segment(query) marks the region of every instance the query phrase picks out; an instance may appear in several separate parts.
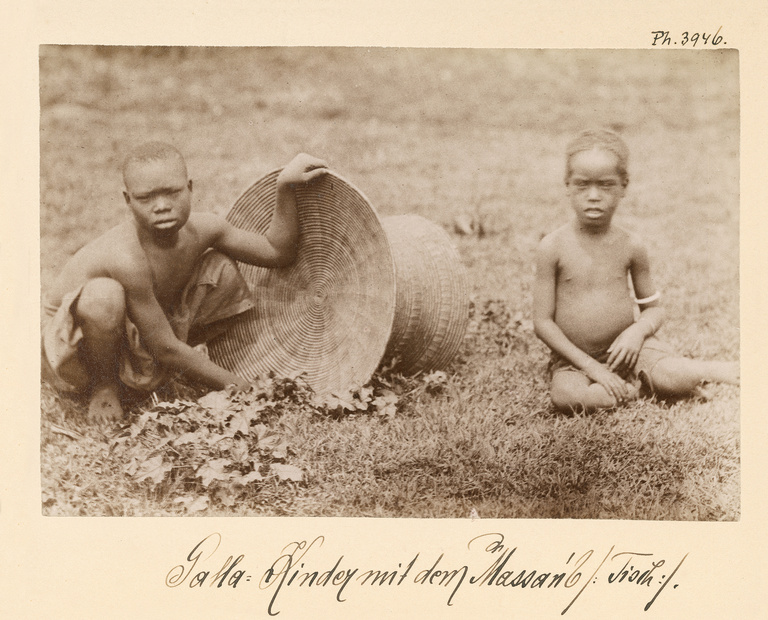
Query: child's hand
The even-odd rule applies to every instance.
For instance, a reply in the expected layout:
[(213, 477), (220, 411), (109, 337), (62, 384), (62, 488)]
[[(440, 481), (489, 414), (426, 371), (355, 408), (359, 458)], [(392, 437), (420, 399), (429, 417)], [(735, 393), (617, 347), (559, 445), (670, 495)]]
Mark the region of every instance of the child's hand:
[(633, 324), (622, 332), (614, 341), (608, 349), (609, 356), (606, 363), (609, 370), (614, 371), (623, 366), (628, 370), (633, 369), (638, 360), (639, 354), (645, 339), (645, 335), (641, 329), (637, 328), (637, 324)]
[(300, 153), (282, 170), (278, 177), (277, 181), (278, 185), (286, 185), (291, 186), (306, 183), (319, 176), (327, 172), (327, 166), (324, 161), (311, 156), (304, 153)]
[(599, 384), (615, 399), (617, 403), (622, 403), (627, 400), (631, 392), (632, 386), (624, 381), (620, 376), (611, 371), (605, 366), (596, 361), (594, 364), (590, 364), (584, 371), (591, 380)]

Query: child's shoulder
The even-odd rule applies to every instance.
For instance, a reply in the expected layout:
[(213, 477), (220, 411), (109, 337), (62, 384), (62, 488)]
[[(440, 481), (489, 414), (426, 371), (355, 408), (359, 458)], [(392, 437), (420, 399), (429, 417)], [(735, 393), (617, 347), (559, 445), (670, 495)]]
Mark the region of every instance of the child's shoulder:
[(191, 230), (199, 231), (205, 235), (219, 232), (223, 227), (227, 225), (226, 219), (222, 216), (211, 212), (192, 212), (187, 222), (186, 227)]
[(560, 241), (572, 235), (572, 228), (570, 224), (567, 223), (562, 225), (558, 228), (542, 236), (540, 240), (540, 245), (549, 245), (558, 241)]
[(642, 236), (635, 232), (619, 226), (612, 226), (612, 231), (615, 236), (615, 239), (632, 253), (641, 252), (645, 252), (646, 244)]
[(212, 220), (220, 221), (225, 219), (225, 216), (215, 213), (211, 211), (190, 211), (190, 221), (214, 221)]
[(123, 222), (106, 231), (80, 248), (67, 262), (64, 269), (70, 276), (73, 274), (84, 279), (102, 276), (117, 277), (120, 281), (119, 275), (132, 270), (138, 266), (142, 266), (145, 260), (133, 226), (128, 222)]
[(140, 247), (134, 226), (128, 221), (124, 221), (108, 230), (85, 245), (78, 253), (82, 253), (94, 260), (107, 262), (118, 261), (125, 257), (130, 257), (137, 254)]
[(563, 246), (563, 244), (573, 237), (572, 227), (568, 224), (564, 224), (558, 228), (542, 236), (538, 245), (538, 251), (541, 253), (550, 253)]
[(188, 224), (197, 225), (197, 226), (218, 225), (226, 220), (223, 216), (211, 212), (203, 211), (191, 211), (188, 221)]

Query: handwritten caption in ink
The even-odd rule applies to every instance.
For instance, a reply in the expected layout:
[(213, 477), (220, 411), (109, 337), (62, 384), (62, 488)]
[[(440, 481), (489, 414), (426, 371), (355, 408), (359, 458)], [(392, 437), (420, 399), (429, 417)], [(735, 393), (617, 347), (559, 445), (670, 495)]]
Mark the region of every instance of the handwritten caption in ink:
[(714, 47), (728, 45), (721, 34), (722, 26), (713, 35), (705, 32), (694, 32), (684, 31), (679, 37), (665, 30), (651, 31), (653, 38), (650, 46), (670, 46), (675, 45), (695, 47), (698, 45), (701, 47), (707, 46)]
[(556, 566), (534, 566), (533, 561), (524, 559), (522, 550), (505, 542), (504, 534), (493, 532), (474, 537), (466, 545), (472, 561), (468, 563), (451, 562), (444, 553), (429, 557), (419, 552), (386, 566), (362, 567), (345, 560), (345, 555), (333, 555), (331, 560), (324, 559), (320, 549), (326, 541), (324, 536), (288, 543), (271, 563), (260, 569), (249, 568), (244, 554), (218, 553), (223, 537), (218, 533), (210, 534), (195, 545), (180, 564), (170, 569), (165, 576), (165, 585), (170, 588), (186, 587), (190, 589), (208, 587), (229, 590), (253, 581), (268, 598), (265, 602), (269, 616), (277, 616), (289, 595), (322, 593), (341, 604), (364, 590), (405, 586), (445, 588), (445, 602), (449, 607), (460, 603), (462, 590), (469, 588), (515, 588), (544, 591), (564, 604), (560, 614), (565, 615), (592, 585), (602, 581), (612, 587), (633, 588), (642, 595), (643, 610), (648, 611), (667, 588), (674, 591), (679, 585), (675, 577), (689, 554), (673, 562), (649, 552), (617, 549), (615, 545), (603, 554), (591, 549), (581, 552), (570, 552), (564, 562)]

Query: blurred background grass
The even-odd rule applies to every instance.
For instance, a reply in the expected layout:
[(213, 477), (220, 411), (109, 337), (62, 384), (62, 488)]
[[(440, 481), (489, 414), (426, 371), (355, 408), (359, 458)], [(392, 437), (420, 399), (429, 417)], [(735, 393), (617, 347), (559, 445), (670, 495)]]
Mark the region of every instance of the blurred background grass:
[[(458, 214), (479, 207), (494, 240), (468, 259), (483, 270), (483, 278), (473, 278), (477, 293), (513, 297), (528, 293), (532, 249), (540, 236), (568, 217), (562, 183), (564, 145), (572, 134), (587, 125), (609, 125), (621, 131), (631, 147), (631, 186), (619, 218), (648, 239), (661, 289), (687, 315), (701, 313), (700, 304), (690, 301), (694, 292), (714, 297), (727, 316), (718, 329), (737, 324), (738, 206), (738, 51), (470, 50), (306, 48), (188, 48), (42, 47), (41, 52), (41, 247), (43, 289), (63, 260), (84, 243), (125, 216), (119, 171), (122, 156), (132, 145), (153, 138), (174, 142), (187, 157), (198, 208), (224, 213), (242, 191), (263, 173), (287, 162), (298, 150), (314, 153), (360, 188), (383, 215), (415, 212), (446, 225)], [(729, 352), (736, 353), (737, 333), (731, 328)], [(695, 278), (675, 275), (689, 269)]]

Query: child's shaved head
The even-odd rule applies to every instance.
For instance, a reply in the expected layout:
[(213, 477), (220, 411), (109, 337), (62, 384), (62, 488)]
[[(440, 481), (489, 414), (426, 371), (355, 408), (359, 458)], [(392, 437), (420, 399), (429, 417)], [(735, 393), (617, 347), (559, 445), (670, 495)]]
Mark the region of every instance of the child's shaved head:
[(131, 151), (124, 160), (122, 168), (122, 175), (125, 182), (126, 172), (132, 164), (169, 159), (177, 159), (182, 165), (186, 176), (186, 165), (183, 157), (179, 151), (173, 146), (169, 144), (161, 142), (154, 141), (142, 144)]
[(589, 129), (581, 132), (569, 143), (566, 149), (566, 184), (571, 174), (571, 158), (577, 153), (594, 149), (606, 150), (617, 156), (617, 171), (626, 186), (628, 179), (628, 163), (629, 151), (625, 142), (616, 132), (606, 129)]

